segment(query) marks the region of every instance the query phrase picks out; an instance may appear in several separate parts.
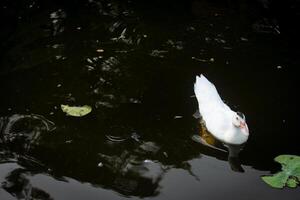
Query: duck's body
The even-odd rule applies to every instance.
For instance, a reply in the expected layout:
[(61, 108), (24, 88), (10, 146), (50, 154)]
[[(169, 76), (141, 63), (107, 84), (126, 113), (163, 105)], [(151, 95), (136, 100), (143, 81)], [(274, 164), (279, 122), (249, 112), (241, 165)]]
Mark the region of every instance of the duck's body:
[(248, 138), (249, 134), (248, 128), (244, 118), (243, 120), (240, 115), (233, 111), (223, 102), (218, 93), (215, 86), (210, 82), (202, 75), (196, 77), (196, 81), (194, 86), (194, 90), (196, 97), (198, 101), (199, 111), (203, 121), (205, 122), (206, 129), (217, 139), (226, 144), (233, 145), (240, 145), (246, 142)]

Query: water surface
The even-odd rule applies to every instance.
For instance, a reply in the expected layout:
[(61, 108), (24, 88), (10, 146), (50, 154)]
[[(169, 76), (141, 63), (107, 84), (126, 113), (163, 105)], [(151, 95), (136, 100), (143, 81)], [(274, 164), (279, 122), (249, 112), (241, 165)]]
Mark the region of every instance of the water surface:
[[(281, 168), (272, 159), (279, 154), (300, 154), (297, 137), (297, 127), (298, 112), (296, 88), (298, 81), (296, 70), (299, 60), (295, 34), (290, 28), (289, 18), (283, 18), (276, 8), (272, 10), (257, 4), (199, 1), (175, 3), (170, 1), (149, 3), (92, 0), (71, 2), (63, 1), (31, 1), (20, 3), (4, 2), (1, 8), (2, 20), (0, 74), (1, 95), (0, 114), (0, 183), (0, 199), (123, 199), (127, 198), (168, 199), (288, 199), (299, 199), (300, 189), (272, 189), (261, 180), (260, 176), (276, 172)], [(240, 155), (240, 160), (245, 172), (241, 173), (232, 170), (227, 160), (227, 154), (204, 146), (192, 140), (193, 135), (198, 135), (200, 122), (192, 116), (198, 108), (193, 92), (195, 76), (204, 73), (216, 86), (224, 101), (235, 110), (245, 113), (250, 131), (250, 138)], [(82, 118), (67, 117), (60, 109), (61, 104), (92, 106), (93, 112)], [(293, 18), (293, 10), (287, 16)]]

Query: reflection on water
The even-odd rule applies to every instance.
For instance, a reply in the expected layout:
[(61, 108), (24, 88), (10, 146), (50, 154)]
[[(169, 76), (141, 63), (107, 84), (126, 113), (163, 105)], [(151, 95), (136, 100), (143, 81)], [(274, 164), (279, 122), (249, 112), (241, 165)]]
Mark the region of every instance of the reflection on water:
[[(215, 199), (226, 198), (253, 197), (253, 193), (272, 199), (282, 199), (287, 195), (292, 198), (299, 196), (299, 191), (275, 191), (265, 186), (259, 177), (270, 172), (278, 169), (272, 158), (283, 153), (300, 154), (294, 130), (297, 124), (298, 102), (294, 92), (298, 78), (293, 67), (299, 63), (297, 50), (293, 49), (296, 32), (288, 33), (291, 28), (284, 25), (294, 16), (293, 12), (284, 17), (280, 11), (280, 6), (270, 1), (261, 1), (257, 4), (244, 1), (207, 1), (196, 0), (177, 2), (153, 2), (92, 0), (75, 1), (71, 3), (64, 1), (43, 1), (35, 0), (21, 3), (4, 2), (5, 6), (0, 7), (1, 22), (0, 77), (1, 92), (0, 109), (0, 199), (100, 199), (117, 199), (146, 197), (158, 199), (182, 199), (183, 194), (191, 199)], [(235, 149), (215, 149), (194, 141), (193, 136), (199, 134), (198, 121), (192, 117), (198, 105), (193, 95), (193, 85), (195, 76), (201, 73), (208, 74), (215, 83), (221, 86), (219, 91), (228, 105), (245, 112), (252, 134), (237, 159)], [(79, 118), (66, 117), (59, 108), (61, 104), (83, 105), (88, 104), (94, 108), (89, 115)], [(270, 11), (268, 17), (256, 7)], [(245, 173), (235, 173), (244, 169)]]
[(14, 164), (4, 164), (1, 166), (2, 170), (6, 168), (10, 168), (14, 169), (13, 171), (9, 171), (6, 177), (5, 176), (5, 181), (2, 182), (2, 188), (12, 195), (14, 197), (17, 199), (33, 199), (37, 198), (42, 199), (52, 199), (48, 193), (38, 188), (33, 186), (30, 182), (27, 177), (32, 175), (32, 173), (41, 173), (39, 172), (33, 172), (29, 170), (31, 169), (18, 168), (18, 165)]

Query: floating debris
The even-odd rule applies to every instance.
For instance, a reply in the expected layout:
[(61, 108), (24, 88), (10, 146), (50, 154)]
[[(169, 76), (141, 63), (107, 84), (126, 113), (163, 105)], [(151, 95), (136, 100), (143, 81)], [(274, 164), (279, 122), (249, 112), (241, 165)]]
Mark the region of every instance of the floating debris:
[(155, 57), (163, 58), (166, 56), (164, 54), (168, 52), (169, 51), (163, 50), (152, 50), (152, 52), (148, 55)]
[(248, 42), (248, 39), (244, 37), (240, 37), (240, 40), (244, 42)]
[(62, 56), (61, 55), (57, 55), (54, 57), (58, 60), (62, 58)]
[(224, 39), (218, 38), (213, 39), (218, 43), (223, 44), (227, 43), (226, 42)]
[(192, 26), (188, 27), (185, 29), (188, 31), (195, 31), (196, 29)]
[(88, 65), (86, 65), (86, 66), (88, 70), (88, 71), (92, 71), (96, 69), (92, 66)]
[(140, 136), (135, 132), (133, 132), (131, 136), (131, 138), (137, 142), (140, 142)]
[(87, 105), (81, 106), (73, 106), (65, 105), (61, 105), (61, 107), (62, 111), (66, 113), (69, 116), (80, 117), (84, 116), (88, 114), (92, 111), (92, 108), (91, 107)]
[(105, 51), (102, 49), (97, 49), (96, 52), (101, 53)]
[(93, 61), (89, 58), (85, 59), (90, 63), (93, 64)]
[(208, 62), (208, 60), (204, 59), (197, 58), (195, 57), (191, 57), (191, 59), (202, 62)]
[(130, 98), (129, 101), (131, 103), (136, 104), (140, 104), (142, 102), (139, 100), (134, 98)]
[(56, 44), (52, 45), (52, 48), (56, 49), (59, 48), (63, 48), (65, 46), (62, 44)]
[(169, 157), (168, 156), (167, 152), (163, 152), (163, 154), (165, 157)]
[(178, 115), (173, 117), (175, 118), (173, 119), (179, 119), (183, 118), (183, 116)]
[(97, 166), (99, 167), (103, 167), (103, 163), (101, 162), (99, 162)]
[(224, 46), (223, 49), (228, 50), (232, 50), (232, 47)]
[(177, 41), (175, 42), (169, 39), (166, 43), (168, 45), (169, 45), (174, 48), (178, 50), (182, 50), (183, 48), (183, 42), (181, 41)]
[(106, 98), (113, 100), (111, 99), (115, 99), (115, 96), (112, 94), (104, 94), (103, 97), (108, 97)]
[(208, 42), (212, 41), (211, 40), (211, 38), (207, 37), (205, 37), (205, 41)]
[(112, 69), (118, 67), (116, 66), (120, 64), (120, 63), (118, 59), (114, 57), (109, 57), (108, 59), (104, 60), (101, 66), (101, 70), (104, 71), (110, 71)]
[(105, 107), (109, 108), (113, 108), (114, 107), (111, 103), (102, 101), (98, 101), (95, 103), (95, 107), (98, 108), (102, 106)]

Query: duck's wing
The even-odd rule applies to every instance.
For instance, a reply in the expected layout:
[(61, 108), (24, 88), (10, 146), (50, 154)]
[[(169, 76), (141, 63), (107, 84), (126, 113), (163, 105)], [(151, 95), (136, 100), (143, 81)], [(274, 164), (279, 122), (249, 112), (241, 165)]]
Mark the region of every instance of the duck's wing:
[(220, 141), (225, 142), (225, 133), (233, 127), (231, 127), (232, 123), (232, 115), (229, 110), (228, 112), (226, 109), (208, 106), (208, 108), (204, 108), (202, 113), (202, 117), (205, 122), (206, 127), (209, 132)]

